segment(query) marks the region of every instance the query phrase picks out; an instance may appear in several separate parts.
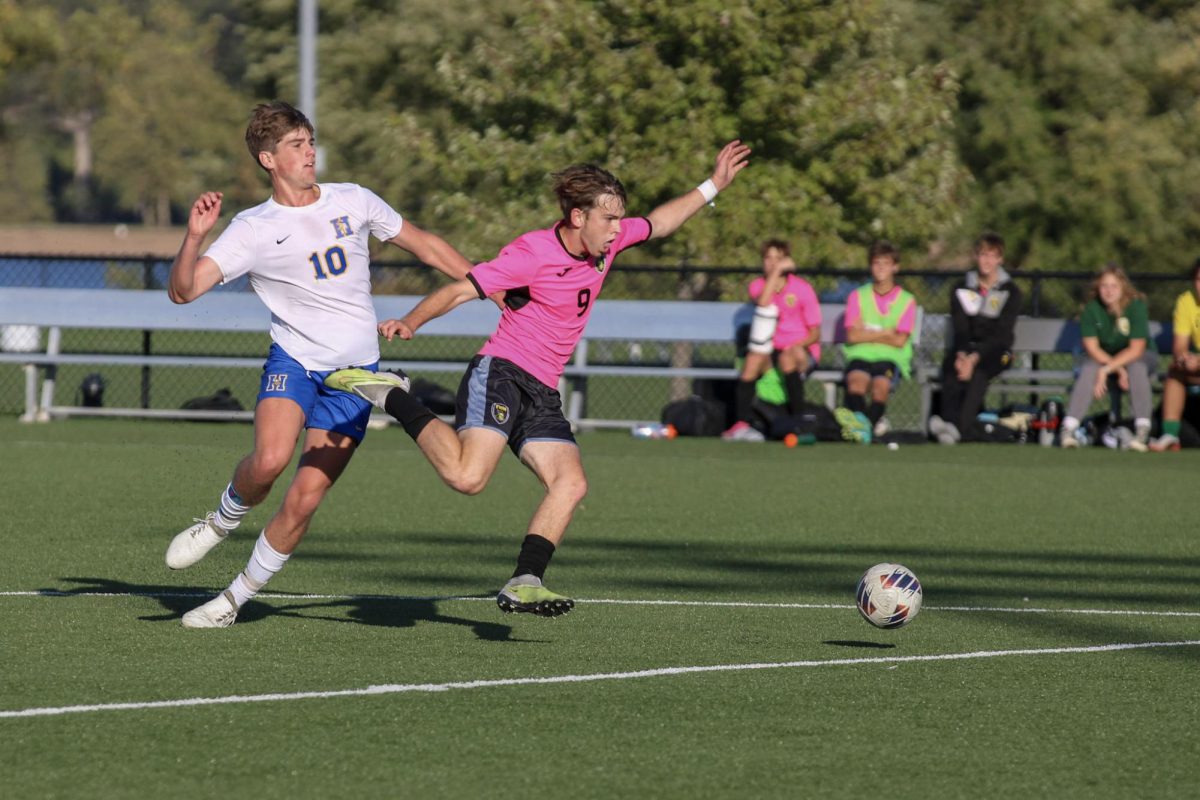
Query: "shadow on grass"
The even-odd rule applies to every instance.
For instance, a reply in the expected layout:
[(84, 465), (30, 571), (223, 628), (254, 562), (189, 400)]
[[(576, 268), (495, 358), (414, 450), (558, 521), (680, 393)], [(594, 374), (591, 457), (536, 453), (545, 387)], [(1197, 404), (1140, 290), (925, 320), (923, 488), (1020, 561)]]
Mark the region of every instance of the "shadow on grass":
[[(322, 599), (318, 601), (293, 603), (285, 596), (276, 596), (288, 605), (281, 607), (259, 601), (252, 601), (240, 608), (236, 625), (253, 623), (271, 617), (284, 617), (399, 628), (410, 628), (421, 622), (462, 626), (470, 629), (479, 640), (500, 642), (545, 643), (541, 640), (512, 639), (513, 628), (509, 625), (454, 616), (440, 613), (438, 598), (421, 598), (368, 596)], [(139, 617), (143, 622), (177, 622), (185, 613), (216, 594), (214, 590), (181, 588), (176, 586), (131, 583), (96, 577), (72, 577), (60, 579), (66, 584), (74, 584), (70, 589), (45, 588), (38, 591), (47, 596), (73, 596), (93, 594), (109, 594), (151, 598), (157, 601), (167, 613)], [(344, 616), (301, 613), (312, 609), (347, 609)], [(297, 601), (307, 599), (297, 595)], [(492, 598), (489, 594), (477, 596)]]
[[(287, 617), (400, 628), (413, 627), (419, 622), (458, 625), (470, 628), (479, 640), (497, 642), (520, 641), (524, 643), (541, 640), (512, 640), (513, 628), (507, 625), (447, 615), (440, 612), (436, 600), (420, 598), (364, 598), (342, 599), (297, 605), (289, 603), (288, 607), (273, 610), (273, 615)], [(347, 608), (345, 617), (297, 612), (318, 609), (332, 609)]]
[[(1182, 638), (1145, 623), (1142, 613), (1200, 613), (1192, 588), (1200, 578), (1200, 558), (1136, 552), (1109, 552), (1053, 545), (1016, 549), (948, 543), (944, 546), (907, 546), (883, 540), (860, 539), (851, 543), (818, 542), (692, 541), (667, 537), (592, 536), (572, 540), (558, 565), (601, 578), (605, 597), (646, 595), (656, 598), (778, 602), (785, 599), (853, 603), (853, 588), (863, 569), (874, 562), (897, 561), (915, 570), (925, 586), (926, 615), (969, 613), (992, 626), (1000, 614), (1006, 627), (1058, 643), (1101, 644)], [(417, 533), (396, 537), (396, 560), (413, 563), (413, 554), (427, 548), (485, 548), (495, 544), (489, 536), (460, 532), (441, 534)], [(1171, 648), (1154, 651), (1158, 657), (1194, 663), (1197, 656), (1194, 648)], [(406, 574), (402, 569), (388, 574), (397, 581), (424, 579), (420, 573)], [(833, 640), (824, 644), (836, 647), (870, 647), (866, 644)], [(1049, 608), (1049, 613), (1026, 613), (1040, 608)]]
[(851, 640), (824, 640), (822, 644), (833, 646), (851, 648), (876, 649), (894, 649), (896, 644), (865, 641)]

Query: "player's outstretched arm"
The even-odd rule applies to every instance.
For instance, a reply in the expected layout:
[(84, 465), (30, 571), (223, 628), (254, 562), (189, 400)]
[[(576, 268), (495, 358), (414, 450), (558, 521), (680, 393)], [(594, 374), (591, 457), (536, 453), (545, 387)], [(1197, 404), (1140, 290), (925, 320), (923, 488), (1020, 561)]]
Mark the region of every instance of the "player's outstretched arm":
[(670, 235), (733, 181), (737, 174), (748, 165), (748, 159), (751, 149), (739, 140), (733, 140), (724, 146), (718, 154), (714, 170), (710, 178), (693, 190), (665, 203), (652, 211), (648, 216), (653, 228), (651, 238), (660, 238)]
[(422, 299), (410, 312), (401, 319), (388, 319), (378, 325), (378, 332), (390, 342), (397, 335), (404, 340), (411, 339), (416, 331), (427, 322), (441, 316), (460, 305), (479, 296), (474, 284), (469, 280), (463, 279), (446, 285)]
[(400, 232), (389, 241), (393, 244), (407, 251), (424, 263), (431, 266), (455, 280), (464, 278), (473, 265), (452, 246), (439, 236), (421, 229), (406, 219)]
[(191, 302), (218, 284), (223, 277), (216, 262), (208, 258), (198, 258), (200, 248), (205, 238), (215, 225), (220, 215), (222, 192), (204, 192), (194, 203), (189, 214), (188, 229), (181, 247), (172, 265), (168, 281), (168, 295), (172, 302), (179, 304)]

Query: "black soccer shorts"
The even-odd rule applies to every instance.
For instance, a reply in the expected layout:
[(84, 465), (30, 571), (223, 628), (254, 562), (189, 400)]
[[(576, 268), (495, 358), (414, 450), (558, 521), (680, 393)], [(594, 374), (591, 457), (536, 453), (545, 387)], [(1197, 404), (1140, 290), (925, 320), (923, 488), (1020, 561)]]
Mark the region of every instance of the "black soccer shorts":
[(559, 392), (543, 384), (522, 368), (504, 358), (477, 354), (472, 360), (459, 386), (456, 402), (456, 430), (483, 427), (498, 431), (507, 437), (510, 449), (518, 456), (525, 443), (532, 441), (555, 441), (576, 443), (569, 423), (564, 416)]

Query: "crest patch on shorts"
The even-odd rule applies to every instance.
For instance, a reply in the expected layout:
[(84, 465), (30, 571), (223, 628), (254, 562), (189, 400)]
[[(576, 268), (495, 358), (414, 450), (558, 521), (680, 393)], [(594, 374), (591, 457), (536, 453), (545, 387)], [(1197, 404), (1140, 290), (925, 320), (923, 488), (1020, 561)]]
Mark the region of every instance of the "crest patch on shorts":
[(491, 407), (491, 415), (494, 421), (498, 424), (503, 424), (509, 419), (509, 409), (507, 405), (500, 403), (493, 403)]

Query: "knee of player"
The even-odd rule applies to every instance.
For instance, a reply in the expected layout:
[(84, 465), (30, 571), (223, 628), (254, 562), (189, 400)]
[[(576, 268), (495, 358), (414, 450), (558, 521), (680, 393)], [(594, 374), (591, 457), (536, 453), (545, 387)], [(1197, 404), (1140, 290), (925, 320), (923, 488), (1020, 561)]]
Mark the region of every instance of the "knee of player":
[(470, 496), (480, 494), (486, 486), (488, 482), (487, 476), (467, 473), (458, 474), (445, 476), (445, 483), (457, 492)]
[(256, 478), (261, 481), (273, 481), (281, 475), (288, 466), (294, 453), (293, 449), (273, 448), (268, 448), (255, 451), (252, 456), (251, 463)]
[(549, 487), (549, 491), (561, 494), (577, 504), (583, 500), (589, 489), (588, 482), (585, 475), (580, 473), (558, 479)]
[(325, 494), (324, 489), (301, 486), (294, 483), (289, 489), (284, 502), (285, 507), (294, 515), (305, 518), (311, 518), (315, 513)]

